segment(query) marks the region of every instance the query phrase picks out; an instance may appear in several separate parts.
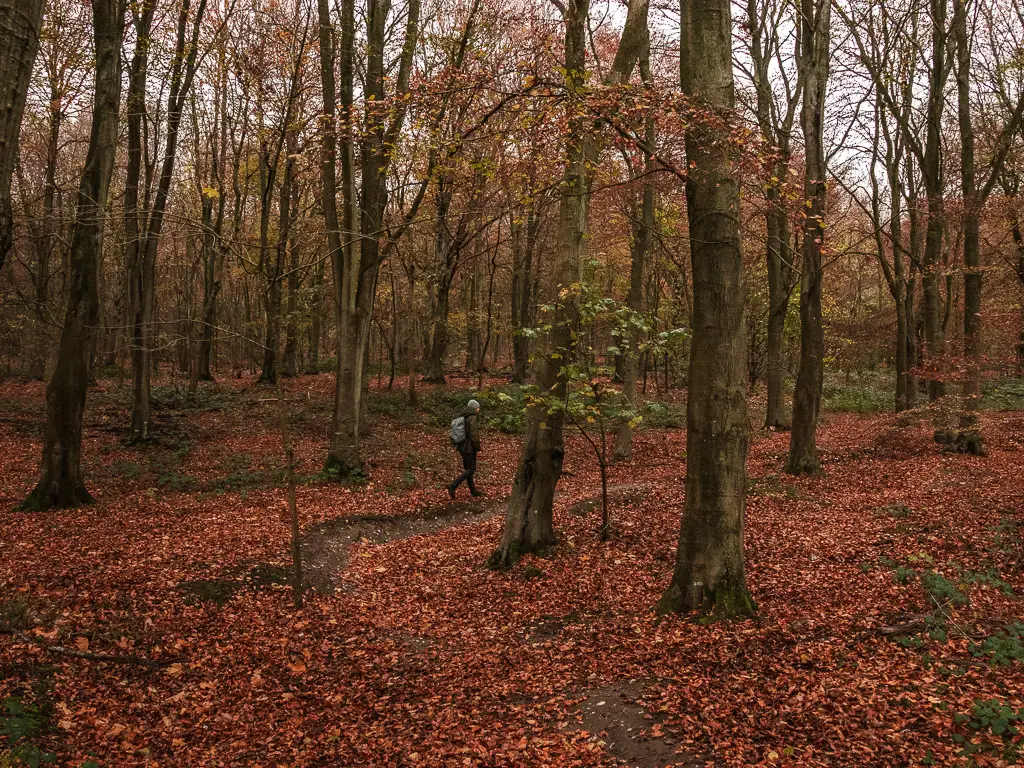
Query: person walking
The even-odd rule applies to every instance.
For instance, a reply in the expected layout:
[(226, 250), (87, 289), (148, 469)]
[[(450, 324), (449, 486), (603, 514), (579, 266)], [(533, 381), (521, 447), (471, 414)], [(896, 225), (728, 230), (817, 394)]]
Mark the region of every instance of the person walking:
[(453, 446), (462, 457), (463, 471), (448, 487), (449, 496), (454, 500), (456, 491), (464, 481), (474, 498), (482, 495), (475, 485), (474, 478), (480, 444), (479, 417), (480, 403), (474, 399), (468, 402), (466, 407), (451, 423), (450, 435)]

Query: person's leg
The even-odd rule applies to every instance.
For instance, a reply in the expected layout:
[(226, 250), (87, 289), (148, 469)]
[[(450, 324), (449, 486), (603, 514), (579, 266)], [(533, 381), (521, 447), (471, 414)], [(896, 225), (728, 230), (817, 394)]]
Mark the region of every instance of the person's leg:
[(476, 452), (469, 453), (464, 456), (464, 466), (467, 485), (470, 490), (472, 496), (478, 496), (481, 494), (476, 487), (474, 481), (476, 466)]
[(475, 453), (461, 453), (464, 470), (449, 487), (449, 494), (453, 497), (458, 487), (465, 481), (470, 490), (471, 494), (475, 496), (479, 494), (473, 482), (473, 478), (476, 467), (476, 457)]
[(453, 481), (449, 487), (449, 493), (454, 499), (455, 491), (465, 480), (472, 490), (471, 480), (472, 472), (469, 462), (471, 461), (475, 470), (475, 456), (460, 451), (460, 455), (463, 463), (463, 472)]

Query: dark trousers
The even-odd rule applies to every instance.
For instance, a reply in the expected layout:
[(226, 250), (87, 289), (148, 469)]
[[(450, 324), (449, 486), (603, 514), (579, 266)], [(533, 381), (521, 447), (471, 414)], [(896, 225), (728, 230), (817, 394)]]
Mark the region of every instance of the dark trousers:
[(469, 489), (472, 494), (477, 494), (477, 490), (474, 483), (474, 475), (476, 470), (477, 456), (474, 451), (464, 452), (460, 451), (464, 470), (451, 485), (452, 493), (456, 490), (462, 482), (466, 482)]

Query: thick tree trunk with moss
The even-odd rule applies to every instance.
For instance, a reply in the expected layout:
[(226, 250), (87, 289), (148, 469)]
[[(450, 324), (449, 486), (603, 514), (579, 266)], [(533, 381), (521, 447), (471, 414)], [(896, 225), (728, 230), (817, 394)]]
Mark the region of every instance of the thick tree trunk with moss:
[(33, 67), (38, 46), (43, 14), (44, 0), (0, 0), (0, 38), (4, 42), (0, 46), (0, 270), (13, 243), (13, 223), (11, 193), (11, 184), (18, 152), (19, 133)]
[(824, 338), (822, 318), (822, 252), (825, 235), (825, 219), (827, 197), (826, 166), (823, 132), (824, 105), (829, 69), (831, 0), (801, 0), (801, 41), (798, 61), (803, 80), (803, 100), (800, 117), (805, 147), (805, 204), (802, 240), (801, 292), (800, 302), (801, 338), (800, 364), (793, 396), (792, 430), (786, 471), (792, 474), (818, 474), (821, 469), (816, 447), (816, 433), (822, 393)]
[(61, 334), (56, 365), (48, 383), (46, 397), (47, 417), (41, 478), (23, 505), (25, 509), (43, 510), (53, 507), (71, 507), (93, 501), (85, 486), (81, 465), (82, 419), (85, 405), (93, 340), (99, 313), (98, 283), (105, 224), (105, 210), (117, 145), (121, 82), (121, 46), (123, 33), (124, 5), (122, 0), (92, 0), (96, 71), (91, 134), (79, 190), (69, 258), (68, 302)]
[[(745, 584), (743, 541), (749, 427), (746, 396), (747, 354), (742, 257), (739, 226), (740, 190), (725, 147), (707, 134), (721, 129), (691, 124), (685, 138), (689, 171), (686, 186), (693, 283), (693, 334), (690, 355), (687, 413), (687, 466), (684, 507), (673, 579), (659, 602), (658, 613), (699, 611), (725, 618), (754, 614), (755, 607)], [(681, 78), (684, 93), (715, 114), (729, 117), (734, 107), (730, 5), (728, 0), (683, 0), (681, 8)]]

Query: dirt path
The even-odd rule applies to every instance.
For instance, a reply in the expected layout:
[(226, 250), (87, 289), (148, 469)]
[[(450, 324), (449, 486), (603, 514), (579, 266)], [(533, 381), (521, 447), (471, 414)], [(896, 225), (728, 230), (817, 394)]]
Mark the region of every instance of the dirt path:
[(427, 509), (412, 515), (392, 516), (376, 516), (368, 515), (348, 516), (328, 521), (311, 529), (303, 536), (304, 568), (306, 581), (319, 592), (329, 594), (338, 588), (337, 579), (347, 566), (349, 544), (360, 541), (378, 544), (441, 531), (469, 523), (491, 519), (504, 510), (506, 499), (488, 499), (482, 502), (452, 501), (442, 506)]
[(660, 723), (661, 718), (651, 714), (642, 703), (642, 695), (649, 681), (630, 680), (586, 691), (584, 700), (579, 705), (580, 726), (566, 725), (564, 731), (586, 731), (592, 740), (600, 742), (607, 753), (631, 768), (667, 768), (671, 766), (694, 766), (706, 764), (690, 755), (677, 753), (677, 742), (662, 733)]

